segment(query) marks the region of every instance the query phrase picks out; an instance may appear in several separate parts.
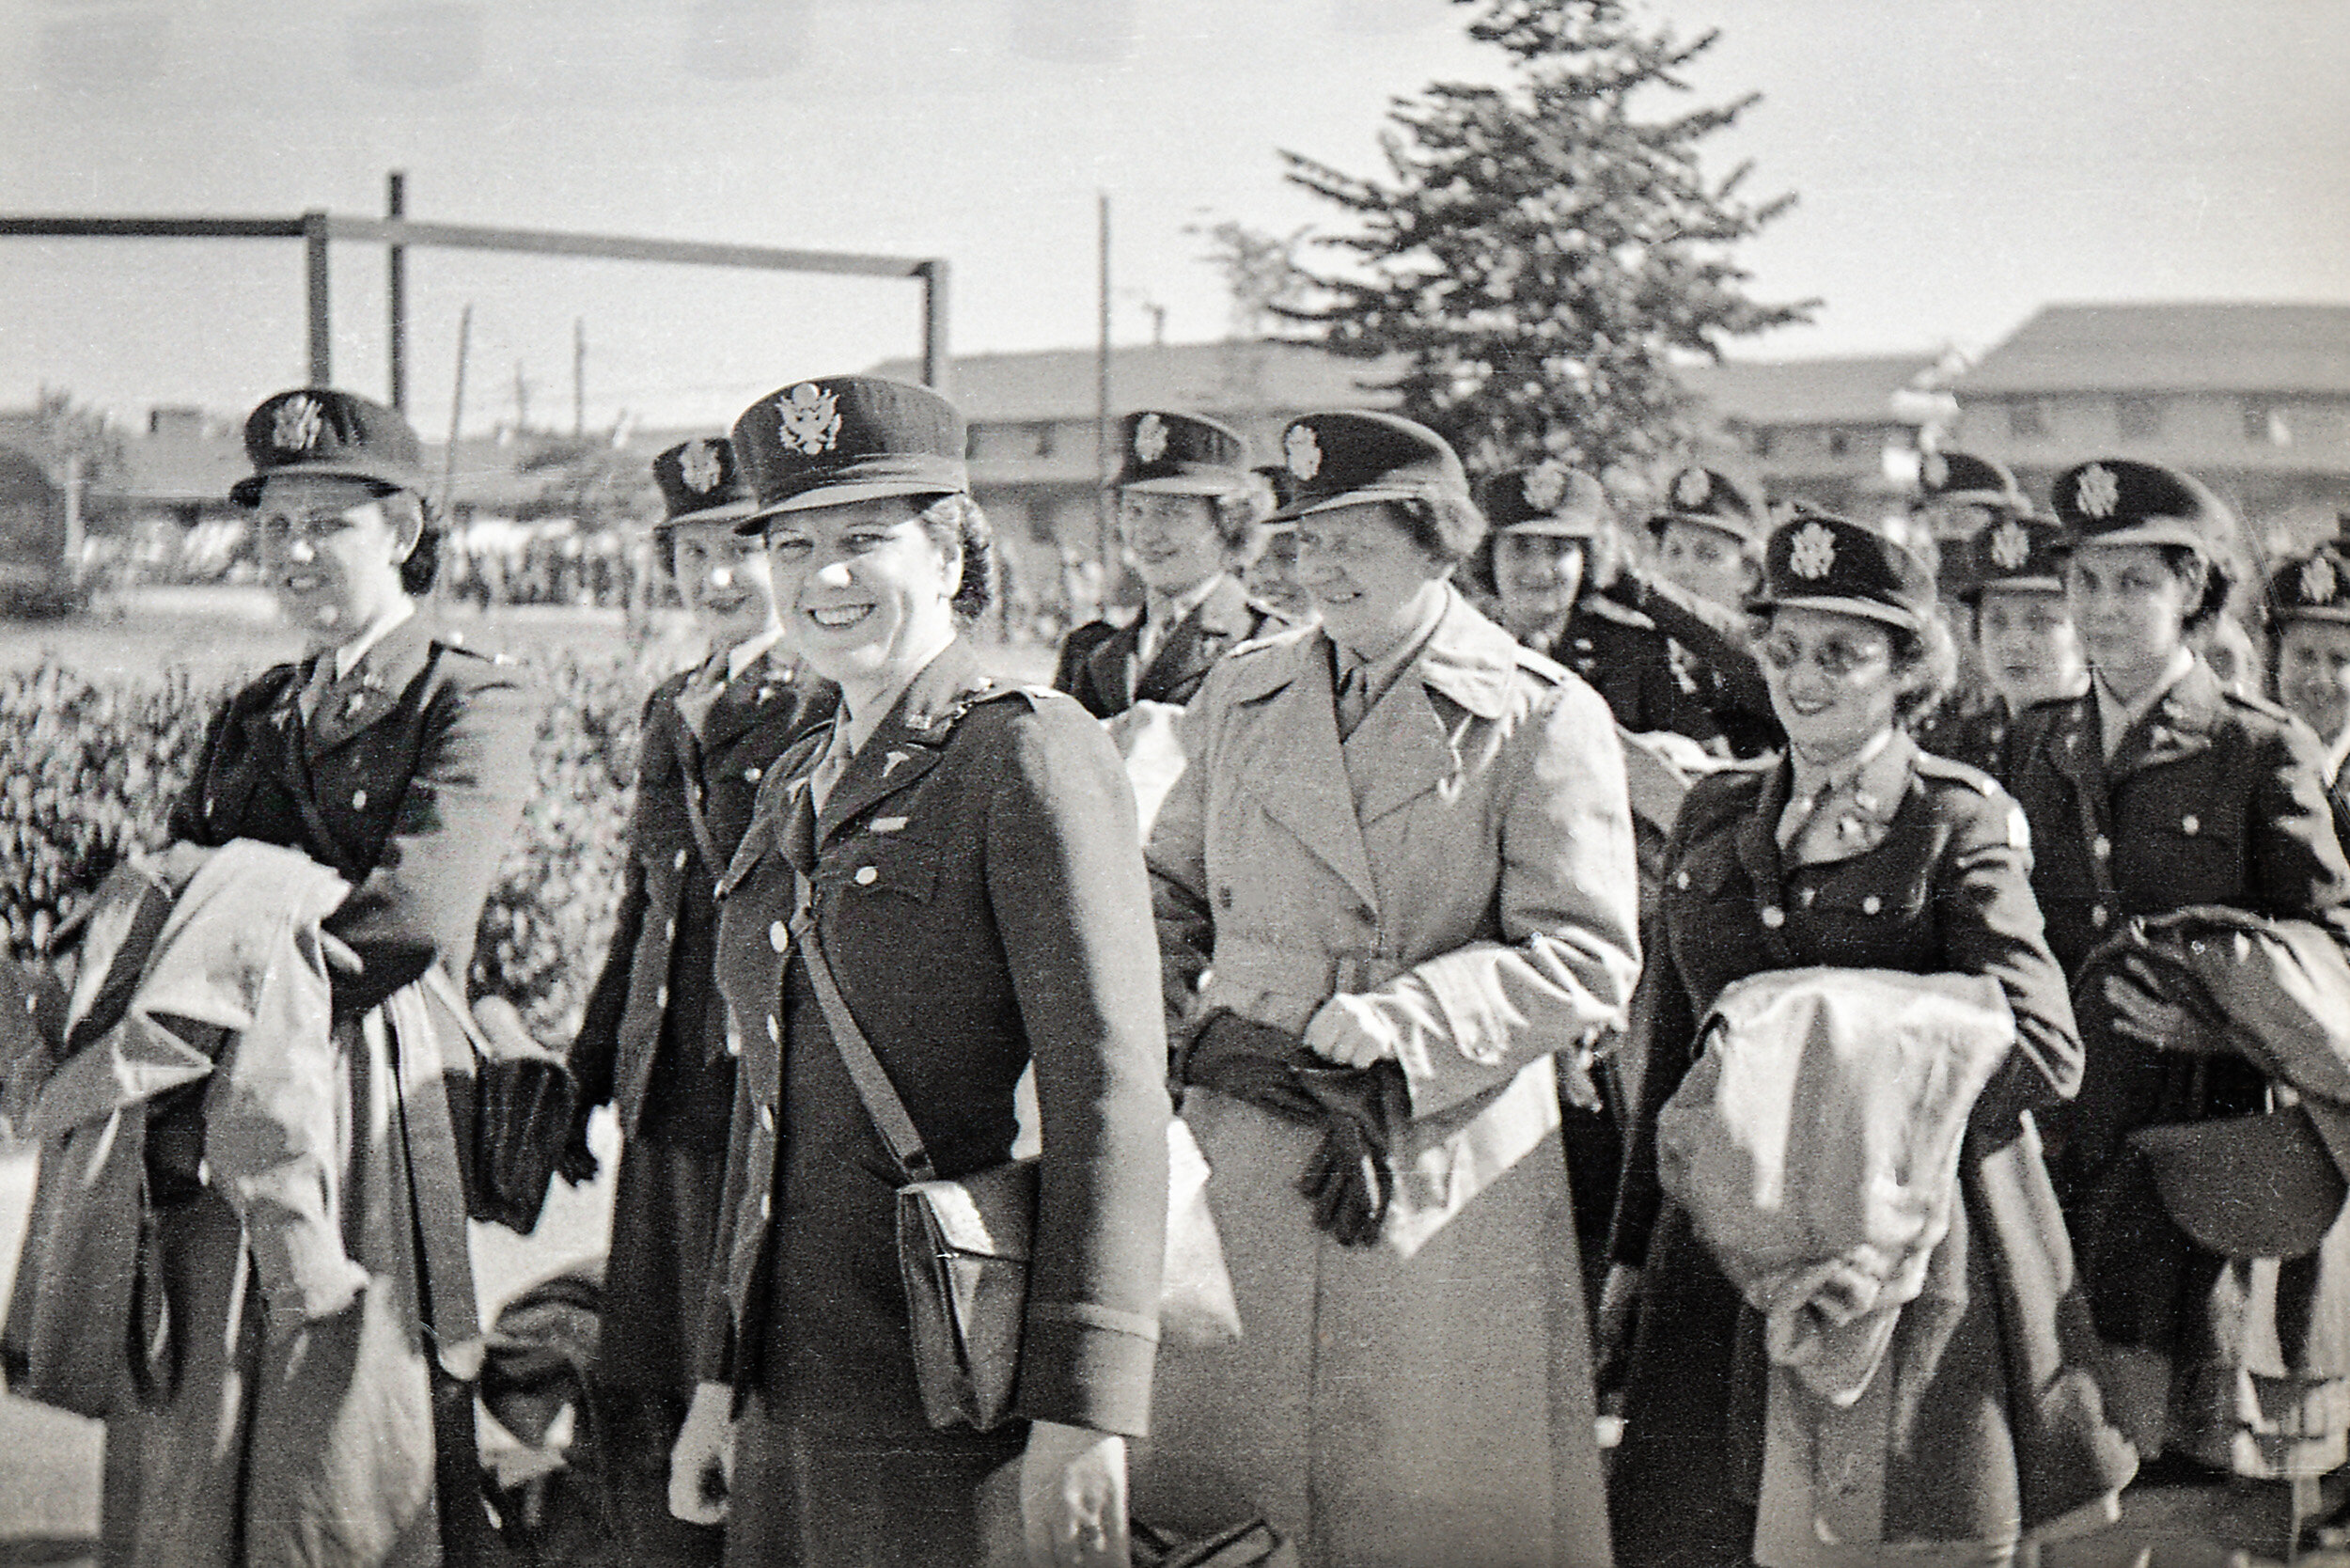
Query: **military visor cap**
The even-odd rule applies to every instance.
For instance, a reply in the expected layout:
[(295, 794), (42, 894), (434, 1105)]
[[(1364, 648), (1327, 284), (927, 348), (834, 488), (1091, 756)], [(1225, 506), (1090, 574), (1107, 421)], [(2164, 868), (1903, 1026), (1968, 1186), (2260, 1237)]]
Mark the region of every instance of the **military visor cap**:
[(1773, 532), (1765, 543), (1762, 586), (1748, 601), (1748, 608), (1757, 611), (1784, 607), (1803, 607), (1859, 616), (1916, 631), (1925, 625), (1936, 598), (1934, 579), (1919, 557), (1883, 534), (1843, 519), (1807, 511), (1791, 518)]
[(1554, 459), (1531, 466), (1504, 472), (1487, 479), (1478, 499), (1493, 531), (1586, 539), (1594, 538), (1604, 531), (1610, 511), (1606, 493), (1596, 478)]
[(263, 485), (273, 477), (307, 474), (366, 481), (387, 490), (406, 490), (422, 496), (428, 488), (418, 439), (400, 413), (363, 398), (328, 388), (303, 388), (277, 393), (260, 403), (244, 422), (243, 444), (256, 473), (236, 482), (229, 491), (231, 501), (244, 507), (258, 506)]
[(1971, 604), (1990, 590), (2062, 592), (2063, 531), (2052, 519), (2013, 516), (2001, 518), (1978, 531), (1967, 544), (1967, 580), (1956, 597)]
[(968, 493), (964, 419), (951, 402), (926, 387), (869, 376), (838, 376), (798, 382), (757, 400), (737, 418), (730, 434), (734, 452), (750, 484), (754, 510), (737, 532), (761, 533), (763, 519), (781, 512), (845, 505), (878, 498)]
[(754, 510), (750, 493), (738, 466), (730, 441), (723, 437), (692, 439), (660, 453), (652, 460), (652, 472), (664, 499), (663, 529), (682, 524), (713, 524), (741, 521)]
[(1925, 452), (1919, 465), (1920, 503), (1949, 502), (1979, 505), (2024, 513), (2031, 510), (2012, 472), (2004, 464), (1964, 452)]
[(2212, 534), (2232, 525), (2225, 505), (2199, 480), (2161, 464), (2121, 459), (2101, 459), (2063, 471), (2052, 486), (2052, 506), (2065, 531), (2063, 547), (2069, 551), (2097, 546), (2183, 546), (2207, 557), (2212, 554)]
[(1667, 487), (1664, 510), (1650, 518), (1646, 526), (1658, 538), (1671, 523), (1684, 523), (1709, 527), (1731, 536), (1745, 545), (1761, 543), (1768, 527), (1762, 507), (1742, 486), (1719, 471), (1692, 465), (1679, 470)]
[(1282, 443), (1283, 463), (1296, 483), (1294, 494), (1269, 519), (1277, 522), (1345, 506), (1392, 500), (1454, 498), (1465, 505), (1471, 500), (1465, 473), (1451, 447), (1434, 431), (1411, 420), (1382, 413), (1347, 410), (1302, 415), (1285, 429)]
[(1121, 424), (1121, 464), (1111, 488), (1141, 492), (1217, 496), (1241, 494), (1250, 488), (1246, 440), (1235, 431), (1214, 420), (1174, 412), (1148, 411), (1128, 416)]
[(2350, 622), (2350, 558), (2334, 548), (2320, 548), (2311, 554), (2287, 562), (2269, 578), (2268, 596), (2275, 622), (2280, 626), (2297, 620)]

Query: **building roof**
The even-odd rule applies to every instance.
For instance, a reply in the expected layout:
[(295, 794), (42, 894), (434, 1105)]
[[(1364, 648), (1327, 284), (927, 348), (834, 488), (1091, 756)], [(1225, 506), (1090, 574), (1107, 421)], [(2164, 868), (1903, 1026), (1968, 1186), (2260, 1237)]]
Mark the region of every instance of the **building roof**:
[(120, 440), (119, 482), (108, 491), (110, 498), (173, 505), (228, 505), (229, 487), (252, 472), (239, 429), (221, 428), (185, 434), (135, 434)]
[(2350, 306), (2247, 303), (2056, 305), (2044, 307), (1954, 384), (1958, 398), (2064, 393), (2232, 392), (2350, 394)]
[(1734, 360), (1684, 367), (1678, 371), (1684, 384), (1722, 420), (1755, 426), (1919, 424), (1919, 416), (1894, 409), (1894, 394), (1919, 386), (1934, 371), (1939, 360), (1933, 354), (1915, 353), (1773, 361)]
[[(1113, 414), (1152, 407), (1207, 412), (1295, 413), (1320, 409), (1386, 405), (1392, 396), (1370, 389), (1384, 374), (1378, 362), (1342, 358), (1310, 343), (1261, 340), (1119, 347), (1112, 350), (1110, 396)], [(1090, 419), (1096, 412), (1096, 353), (1089, 348), (957, 356), (952, 363), (954, 400), (973, 424)], [(913, 382), (921, 378), (917, 360), (884, 361), (871, 373)]]

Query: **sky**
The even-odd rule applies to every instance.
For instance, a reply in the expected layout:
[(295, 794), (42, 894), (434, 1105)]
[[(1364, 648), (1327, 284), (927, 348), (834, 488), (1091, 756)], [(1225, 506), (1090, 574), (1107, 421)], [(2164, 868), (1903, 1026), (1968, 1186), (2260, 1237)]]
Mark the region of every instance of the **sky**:
[[(1272, 232), (1342, 227), (1341, 216), (1283, 180), (1280, 149), (1371, 174), (1388, 102), (1437, 80), (1495, 80), (1506, 62), (1461, 30), (1470, 8), (1444, 0), (14, 0), (0, 8), (0, 213), (290, 215), (381, 212), (386, 170), (405, 170), (411, 216), (446, 221), (948, 259), (955, 353), (1083, 346), (1095, 336), (1096, 197), (1111, 197), (1115, 338), (1196, 340), (1226, 332), (1227, 298), (1193, 227), (1229, 217)], [(1758, 298), (1822, 300), (1813, 323), (1736, 345), (1742, 358), (1989, 348), (2044, 302), (2152, 299), (2350, 299), (2350, 0), (1635, 0), (1646, 19), (1721, 39), (1690, 73), (1691, 103), (1763, 96), (1711, 149), (1716, 171), (1751, 160), (1748, 194), (1796, 193), (1795, 209), (1741, 252)], [(917, 351), (920, 292), (911, 283), (426, 250), (411, 253), (412, 412), (428, 435), (448, 424), (461, 309), (474, 306), (464, 425), (571, 424), (573, 323), (585, 323), (587, 424), (719, 425), (770, 387)], [(0, 407), (55, 386), (133, 422), (158, 403), (238, 412), (306, 375), (301, 247), (293, 242), (107, 242), (0, 239)], [(345, 243), (333, 253), (337, 382), (382, 397), (386, 380), (383, 252)]]

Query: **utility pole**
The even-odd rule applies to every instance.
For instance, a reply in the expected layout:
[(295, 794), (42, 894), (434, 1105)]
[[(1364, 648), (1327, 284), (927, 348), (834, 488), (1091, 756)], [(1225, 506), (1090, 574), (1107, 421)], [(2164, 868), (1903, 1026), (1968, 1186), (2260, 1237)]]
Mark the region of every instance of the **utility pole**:
[[(406, 247), (399, 244), (387, 245), (388, 370), (390, 403), (394, 409), (405, 413), (407, 382), (406, 345), (407, 329)], [(405, 216), (405, 176), (403, 171), (391, 171), (387, 176), (386, 217), (396, 222)]]
[(1098, 296), (1095, 431), (1097, 454), (1097, 558), (1100, 570), (1097, 613), (1106, 611), (1114, 590), (1113, 524), (1109, 485), (1113, 471), (1111, 462), (1111, 237), (1109, 195), (1104, 191), (1098, 195)]
[(469, 301), (462, 309), (457, 349), (455, 376), (441, 499), (441, 512), (444, 518), (450, 516), (463, 405), (473, 306)]
[(525, 378), (524, 362), (518, 358), (515, 364), (513, 379), (513, 397), (515, 408), (515, 431), (518, 436), (526, 433), (528, 430), (528, 398), (529, 384)]
[(572, 371), (574, 416), (572, 435), (575, 440), (583, 438), (585, 426), (584, 406), (584, 384), (587, 349), (583, 318), (575, 318)]

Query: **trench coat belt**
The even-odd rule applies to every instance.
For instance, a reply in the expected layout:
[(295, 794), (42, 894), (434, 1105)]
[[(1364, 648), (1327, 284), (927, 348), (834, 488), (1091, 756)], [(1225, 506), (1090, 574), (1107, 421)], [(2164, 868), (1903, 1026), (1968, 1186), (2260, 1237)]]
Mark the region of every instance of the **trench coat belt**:
[(1320, 998), (1373, 990), (1412, 966), (1402, 960), (1374, 954), (1355, 953), (1341, 954), (1245, 938), (1217, 936), (1211, 965), (1213, 981), (1228, 987)]
[[(446, 1080), (447, 1056), (452, 1050), (470, 1054), (476, 1066), (485, 1054), (476, 1041), (473, 1017), (445, 970), (436, 963), (417, 983), (391, 994), (382, 1011), (392, 1031), (400, 1121), (394, 1135), (404, 1139), (420, 1235), (420, 1259), (431, 1320), (426, 1326), (439, 1362), (447, 1374), (465, 1382), (478, 1379), (486, 1353), (472, 1267), (463, 1184), (458, 1163), (458, 1137), (471, 1133), (454, 1126)], [(456, 1040), (446, 1039), (426, 996), (430, 992), (454, 1029)]]

